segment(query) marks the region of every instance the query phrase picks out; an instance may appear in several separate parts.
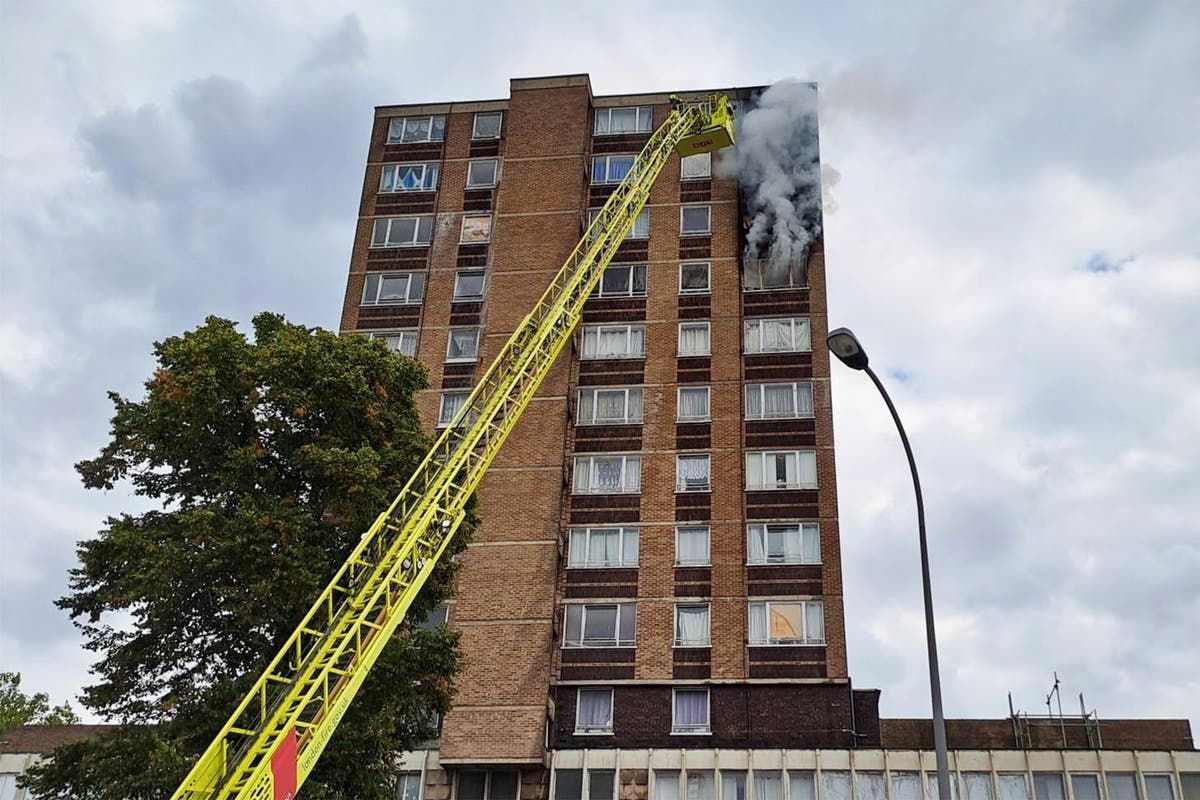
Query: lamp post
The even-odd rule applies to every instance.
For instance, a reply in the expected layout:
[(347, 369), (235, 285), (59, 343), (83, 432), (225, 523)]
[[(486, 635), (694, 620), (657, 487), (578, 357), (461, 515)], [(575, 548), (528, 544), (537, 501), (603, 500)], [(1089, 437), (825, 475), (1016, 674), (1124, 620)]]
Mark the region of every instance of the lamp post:
[(938, 785), (938, 800), (951, 800), (946, 740), (936, 643), (923, 499), (916, 464), (908, 438), (895, 407), (880, 379), (869, 366), (867, 354), (849, 328), (839, 328), (828, 333), (827, 343), (831, 352), (849, 368), (866, 372), (882, 396), (896, 425), (908, 460), (915, 492), (918, 523), (920, 557), (922, 576), (932, 709), (932, 718)]

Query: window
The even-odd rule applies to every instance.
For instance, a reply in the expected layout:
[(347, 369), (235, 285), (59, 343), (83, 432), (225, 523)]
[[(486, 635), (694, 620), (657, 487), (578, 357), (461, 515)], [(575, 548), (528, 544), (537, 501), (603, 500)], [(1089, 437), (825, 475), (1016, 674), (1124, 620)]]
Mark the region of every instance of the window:
[[(1070, 776), (1072, 793), (1075, 800), (1101, 800), (1097, 776), (1093, 774), (1083, 774), (1075, 773)], [(967, 800), (977, 800), (968, 794)], [(989, 797), (982, 800), (990, 800)]]
[(555, 800), (582, 800), (582, 789), (583, 771), (579, 769), (556, 769), (554, 775), (554, 794)]
[(849, 772), (841, 771), (822, 770), (821, 777), (821, 789), (820, 796), (821, 800), (851, 800), (851, 776)]
[(446, 392), (441, 395), (441, 400), (439, 412), (438, 423), (438, 427), (444, 427), (450, 424), (469, 396), (469, 392)]
[(817, 523), (798, 523), (753, 523), (747, 525), (747, 543), (748, 563), (752, 565), (779, 564), (821, 564), (820, 552), (819, 527)]
[(806, 288), (807, 284), (806, 266), (803, 260), (797, 259), (786, 261), (779, 259), (763, 258), (761, 259), (747, 259), (743, 266), (743, 288), (747, 291), (773, 289)]
[(472, 139), (476, 140), (483, 139), (494, 139), (500, 137), (502, 122), (502, 112), (477, 112), (474, 116), (472, 134)]
[[(789, 792), (790, 800), (815, 800), (815, 776), (813, 772), (789, 770), (788, 776), (789, 782)], [(920, 800), (919, 793), (916, 800)]]
[(588, 779), (589, 800), (612, 800), (616, 783), (614, 770), (603, 770), (589, 769), (587, 773)]
[(695, 770), (689, 769), (686, 778), (686, 800), (714, 800), (714, 783), (713, 772), (706, 770)]
[(579, 390), (577, 413), (577, 425), (606, 424), (638, 424), (642, 423), (643, 405), (643, 392), (641, 388), (587, 388)]
[(645, 296), (647, 285), (647, 265), (609, 265), (604, 271), (593, 297), (620, 297)]
[[(1055, 772), (1033, 772), (1033, 784), (1035, 800), (1065, 800), (1065, 793), (1061, 773)], [(936, 786), (936, 776), (930, 776), (935, 778), (934, 782)]]
[(596, 185), (620, 183), (634, 167), (636, 155), (632, 154), (617, 154), (613, 155), (594, 156), (592, 160), (592, 184)]
[(580, 689), (577, 694), (578, 700), (576, 712), (576, 721), (575, 734), (606, 734), (612, 732), (613, 707), (613, 689)]
[(478, 354), (479, 328), (471, 327), (469, 328), (451, 328), (449, 332), (446, 356), (447, 362), (461, 362), (476, 361)]
[(446, 625), (448, 618), (448, 604), (442, 603), (437, 606), (428, 614), (426, 618), (417, 625), (418, 627), (428, 631), (434, 631), (441, 625)]
[(422, 191), (432, 191), (436, 189), (440, 166), (436, 163), (410, 163), (408, 164), (385, 164), (382, 169), (379, 193), (386, 193)]
[(678, 355), (682, 357), (695, 356), (710, 356), (710, 324), (706, 322), (687, 322), (679, 324), (678, 341)]
[(411, 358), (415, 356), (417, 333), (414, 329), (404, 331), (382, 332), (371, 332), (368, 338), (383, 340), (389, 349)]
[(483, 297), (485, 275), (484, 271), (464, 271), (456, 273), (453, 296), (454, 300), (475, 300)]
[[(927, 774), (928, 796), (929, 800), (938, 800), (939, 794), (938, 780), (936, 774)], [(952, 775), (950, 781), (950, 790), (951, 800), (958, 800), (958, 789), (957, 784)]]
[[(997, 780), (999, 800), (1029, 800), (1029, 796), (1025, 773), (998, 773)], [(1110, 800), (1117, 799), (1110, 796)]]
[(710, 553), (710, 529), (706, 526), (681, 526), (676, 529), (676, 551), (675, 566), (711, 566)]
[(721, 770), (721, 794), (722, 800), (747, 800), (746, 785), (746, 773), (742, 771)]
[(457, 791), (457, 800), (518, 800), (519, 778), (517, 771), (504, 770), (484, 771), (472, 770), (458, 772)]
[(1174, 796), (1171, 776), (1168, 774), (1144, 774), (1143, 778), (1147, 800), (1174, 800)]
[(677, 469), (676, 492), (710, 492), (710, 457), (707, 453), (700, 455), (683, 455), (677, 456)]
[(582, 359), (620, 358), (643, 358), (645, 354), (645, 325), (584, 325), (582, 333)]
[(679, 289), (680, 294), (707, 294), (710, 290), (710, 262), (682, 262), (679, 269), (680, 274)]
[[(757, 800), (782, 800), (782, 774), (778, 771), (772, 771), (755, 769), (753, 773), (753, 797)], [(878, 800), (885, 800), (881, 796)]]
[(576, 603), (565, 606), (565, 623), (564, 648), (589, 647), (634, 647), (636, 635), (636, 603), (604, 604), (582, 604)]
[(569, 531), (568, 568), (631, 567), (636, 567), (638, 563), (638, 547), (639, 537), (637, 528), (574, 528)]
[(422, 301), (426, 275), (422, 273), (368, 273), (365, 277), (361, 305), (416, 304)]
[(680, 800), (679, 789), (679, 779), (680, 775), (678, 771), (672, 771), (654, 770), (654, 782), (655, 788), (653, 800)]
[[(673, 712), (672, 733), (691, 734), (702, 733), (706, 734), (710, 732), (709, 712), (709, 689), (673, 689)], [(723, 795), (723, 800), (731, 800), (728, 796)]]
[(640, 491), (641, 464), (641, 456), (611, 455), (575, 457), (574, 471), (573, 494), (607, 494), (636, 493)]
[(749, 353), (776, 352), (798, 352), (811, 350), (809, 320), (805, 317), (792, 318), (764, 319), (752, 319), (744, 321), (744, 352)]
[(392, 118), (389, 122), (387, 144), (402, 144), (424, 142), (443, 142), (445, 129), (445, 115), (440, 115), (427, 116), (404, 117)]
[(419, 800), (421, 793), (421, 776), (420, 772), (401, 772), (397, 774), (395, 796), (396, 800)]
[(710, 611), (709, 604), (677, 604), (675, 608), (674, 647), (710, 647)]
[(681, 206), (681, 223), (680, 232), (681, 236), (696, 235), (705, 235), (710, 233), (710, 208), (707, 204), (700, 206)]
[(497, 159), (482, 159), (468, 162), (466, 189), (490, 188), (496, 185), (498, 163)]
[(707, 179), (711, 177), (711, 153), (703, 153), (681, 157), (681, 180), (694, 180)]
[(920, 774), (916, 772), (900, 771), (891, 771), (891, 800), (922, 800)]
[[(20, 773), (6, 773), (0, 773), (0, 800), (14, 800), (17, 791), (16, 780)], [(27, 798), (29, 794), (27, 790), (26, 794)]]
[(492, 217), (483, 215), (465, 215), (462, 219), (462, 225), (460, 239), (460, 244), (469, 244), (486, 243), (490, 241), (490, 234)]
[[(639, 239), (645, 239), (649, 237), (649, 208), (643, 208), (635, 218), (634, 222), (630, 229), (625, 236), (625, 241)], [(588, 221), (589, 229), (602, 209), (589, 209), (588, 214)]]
[[(1135, 775), (1131, 773), (1108, 772), (1105, 776), (1108, 800), (1139, 800), (1139, 793)], [(1002, 796), (1000, 800), (1010, 800)]]
[(815, 451), (752, 451), (746, 453), (746, 490), (751, 491), (817, 488)]
[(754, 420), (792, 418), (805, 418), (813, 416), (812, 382), (796, 382), (792, 383), (746, 384), (745, 390), (746, 420)]
[(709, 408), (709, 386), (701, 387), (680, 387), (677, 391), (677, 422), (683, 422), (708, 421), (710, 417)]
[(652, 110), (649, 105), (639, 107), (601, 108), (595, 110), (594, 134), (598, 135), (646, 132), (651, 131), (652, 121)]
[(857, 771), (855, 775), (855, 800), (886, 800), (886, 794), (884, 776), (883, 772), (865, 771)]
[(425, 246), (431, 242), (434, 216), (414, 216), (383, 218), (374, 220), (371, 248)]
[(749, 641), (752, 646), (824, 644), (823, 607), (821, 601), (813, 600), (798, 601), (749, 602)]
[(1200, 772), (1179, 772), (1182, 800), (1200, 800)]

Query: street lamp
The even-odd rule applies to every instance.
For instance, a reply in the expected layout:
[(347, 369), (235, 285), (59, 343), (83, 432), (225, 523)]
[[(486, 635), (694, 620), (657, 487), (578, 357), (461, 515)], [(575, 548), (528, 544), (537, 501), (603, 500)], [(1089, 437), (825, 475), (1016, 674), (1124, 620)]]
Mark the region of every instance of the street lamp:
[(946, 740), (938, 663), (923, 501), (917, 469), (911, 447), (901, 420), (891, 399), (879, 378), (869, 366), (867, 354), (849, 328), (839, 328), (830, 332), (827, 338), (828, 347), (845, 365), (853, 369), (866, 372), (882, 396), (891, 414), (903, 444), (912, 476), (916, 499), (929, 667), (933, 730), (938, 784), (938, 800), (951, 800)]

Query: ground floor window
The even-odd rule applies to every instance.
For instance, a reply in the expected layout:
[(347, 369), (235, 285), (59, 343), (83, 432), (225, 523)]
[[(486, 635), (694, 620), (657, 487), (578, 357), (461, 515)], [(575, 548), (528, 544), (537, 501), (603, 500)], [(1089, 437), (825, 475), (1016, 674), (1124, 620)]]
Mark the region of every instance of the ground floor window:
[(457, 800), (517, 800), (519, 787), (519, 773), (513, 770), (467, 770), (458, 773), (457, 782)]

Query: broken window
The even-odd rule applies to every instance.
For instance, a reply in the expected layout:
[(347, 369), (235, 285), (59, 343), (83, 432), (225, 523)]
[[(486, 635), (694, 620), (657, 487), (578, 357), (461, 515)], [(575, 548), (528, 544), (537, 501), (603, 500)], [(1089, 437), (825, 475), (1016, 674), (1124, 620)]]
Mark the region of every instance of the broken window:
[(469, 244), (486, 243), (490, 241), (490, 232), (492, 220), (491, 216), (473, 215), (463, 217), (460, 239), (460, 244)]

